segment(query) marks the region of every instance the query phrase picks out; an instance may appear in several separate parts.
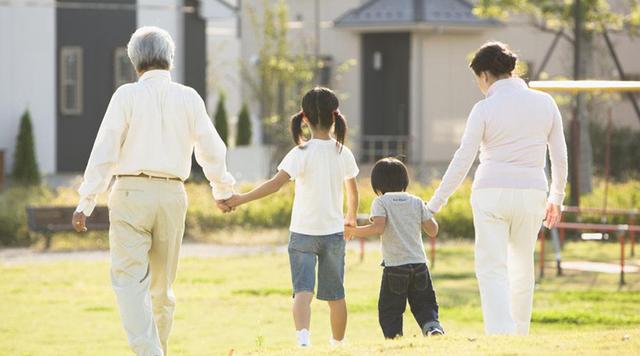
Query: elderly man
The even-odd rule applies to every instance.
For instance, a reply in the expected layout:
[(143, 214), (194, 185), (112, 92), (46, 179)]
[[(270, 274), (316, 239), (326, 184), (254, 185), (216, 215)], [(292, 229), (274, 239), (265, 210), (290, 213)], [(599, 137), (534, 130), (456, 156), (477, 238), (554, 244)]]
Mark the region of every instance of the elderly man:
[(109, 197), (110, 225), (111, 280), (118, 302), (122, 321), (130, 346), (137, 355), (167, 355), (167, 342), (172, 323), (175, 301), (172, 285), (175, 279), (187, 208), (187, 198), (183, 184), (190, 174), (192, 151), (210, 183), (219, 209), (229, 211), (222, 201), (231, 197), (234, 179), (227, 171), (225, 159), (226, 147), (213, 126), (200, 96), (191, 88), (172, 82), (169, 70), (174, 57), (174, 42), (166, 31), (153, 27), (143, 27), (134, 32), (128, 44), (128, 54), (139, 76), (138, 82), (121, 86), (114, 93), (101, 124), (79, 191), (81, 198), (72, 222), (77, 231), (86, 231), (85, 221), (95, 207), (97, 194), (106, 191), (114, 175), (116, 180)]

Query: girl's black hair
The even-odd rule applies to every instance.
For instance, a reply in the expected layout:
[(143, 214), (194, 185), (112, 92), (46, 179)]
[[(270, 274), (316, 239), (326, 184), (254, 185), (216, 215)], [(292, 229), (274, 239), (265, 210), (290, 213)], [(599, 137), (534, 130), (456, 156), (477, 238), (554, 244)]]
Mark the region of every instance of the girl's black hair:
[(511, 74), (515, 69), (517, 61), (517, 55), (510, 50), (506, 44), (499, 42), (487, 42), (477, 50), (470, 64), (470, 66), (476, 75), (479, 76), (483, 71), (488, 71), (493, 75), (497, 77), (506, 74)]
[(403, 162), (396, 158), (389, 157), (378, 160), (374, 166), (371, 173), (371, 184), (374, 191), (378, 196), (389, 192), (401, 192), (406, 191), (409, 183), (409, 178), (408, 171)]
[(290, 127), (293, 140), (296, 145), (300, 145), (305, 141), (302, 129), (303, 118), (306, 117), (311, 125), (318, 128), (328, 130), (334, 127), (334, 131), (340, 150), (344, 144), (347, 131), (347, 125), (345, 117), (338, 111), (339, 101), (333, 90), (323, 87), (315, 87), (307, 92), (303, 97), (301, 105), (302, 110), (291, 118), (291, 123)]

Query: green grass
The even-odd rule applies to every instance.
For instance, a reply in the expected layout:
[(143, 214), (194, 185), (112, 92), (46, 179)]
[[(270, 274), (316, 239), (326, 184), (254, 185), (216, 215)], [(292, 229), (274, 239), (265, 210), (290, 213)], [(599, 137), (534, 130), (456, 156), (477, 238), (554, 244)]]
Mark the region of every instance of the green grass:
[[(216, 258), (188, 258), (182, 259), (175, 288), (178, 302), (170, 345), (171, 355), (226, 355), (233, 349), (235, 355), (248, 354), (305, 355), (330, 354), (334, 355), (515, 354), (632, 354), (640, 349), (640, 275), (628, 274), (625, 288), (618, 289), (617, 275), (569, 272), (564, 278), (548, 277), (537, 286), (531, 337), (484, 337), (482, 329), (482, 318), (473, 267), (472, 244), (453, 242), (441, 246), (432, 272), (441, 308), (441, 320), (449, 333), (447, 337), (426, 339), (418, 335), (419, 329), (408, 313), (405, 318), (405, 338), (393, 341), (383, 341), (377, 322), (377, 298), (380, 275), (379, 253), (368, 250), (364, 263), (359, 263), (356, 253), (348, 252), (346, 277), (347, 299), (349, 310), (348, 347), (333, 352), (326, 346), (329, 336), (328, 311), (325, 303), (314, 301), (312, 317), (313, 349), (301, 350), (292, 347), (293, 336), (288, 259), (285, 254)], [(17, 265), (0, 265), (0, 355), (130, 355), (120, 323), (115, 299), (109, 284), (108, 264), (104, 262), (54, 262)], [(568, 243), (565, 253), (587, 259), (592, 255), (615, 257), (616, 244)], [(553, 275), (550, 262), (547, 276)]]

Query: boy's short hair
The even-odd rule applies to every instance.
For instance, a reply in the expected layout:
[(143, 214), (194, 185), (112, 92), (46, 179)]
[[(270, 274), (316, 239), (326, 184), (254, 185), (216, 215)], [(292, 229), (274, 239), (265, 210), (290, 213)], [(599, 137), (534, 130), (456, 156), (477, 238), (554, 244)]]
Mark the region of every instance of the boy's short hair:
[(389, 192), (401, 192), (406, 191), (409, 183), (409, 179), (407, 167), (399, 159), (391, 157), (378, 160), (374, 166), (371, 173), (371, 184), (374, 191), (378, 196)]

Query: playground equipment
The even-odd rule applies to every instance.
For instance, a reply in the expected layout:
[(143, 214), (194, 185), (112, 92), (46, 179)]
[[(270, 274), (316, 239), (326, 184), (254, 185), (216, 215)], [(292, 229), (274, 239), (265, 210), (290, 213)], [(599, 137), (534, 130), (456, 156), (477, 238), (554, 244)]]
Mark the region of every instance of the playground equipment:
[[(635, 233), (640, 231), (640, 226), (634, 225), (639, 213), (638, 209), (608, 209), (608, 187), (610, 172), (610, 153), (612, 122), (612, 110), (609, 106), (607, 129), (607, 137), (605, 143), (605, 190), (602, 208), (585, 208), (578, 205), (563, 207), (563, 212), (579, 214), (586, 213), (595, 213), (601, 215), (601, 224), (587, 224), (576, 222), (571, 223), (567, 222), (560, 223), (555, 229), (551, 230), (552, 241), (555, 249), (557, 274), (562, 276), (562, 266), (561, 249), (566, 230), (606, 233), (611, 232), (615, 233), (621, 243), (620, 270), (620, 286), (624, 285), (625, 249), (625, 236), (628, 232), (631, 243), (631, 256), (635, 256)], [(576, 93), (585, 92), (598, 93), (623, 92), (629, 94), (638, 114), (637, 103), (631, 93), (640, 91), (640, 81), (569, 80), (565, 81), (533, 81), (529, 83), (530, 88), (547, 92), (563, 92)], [(628, 215), (627, 225), (617, 225), (607, 224), (606, 215)], [(540, 244), (540, 278), (544, 277), (544, 245), (545, 235), (542, 229), (539, 236)], [(571, 151), (574, 164), (579, 161), (580, 150), (578, 146), (574, 144)], [(578, 124), (575, 117), (572, 121), (572, 142), (577, 142), (578, 131), (574, 126)], [(572, 181), (573, 186), (579, 184), (578, 169), (572, 169), (574, 177)], [(623, 78), (622, 68), (616, 63)], [(615, 52), (610, 48), (612, 54), (616, 60)]]

